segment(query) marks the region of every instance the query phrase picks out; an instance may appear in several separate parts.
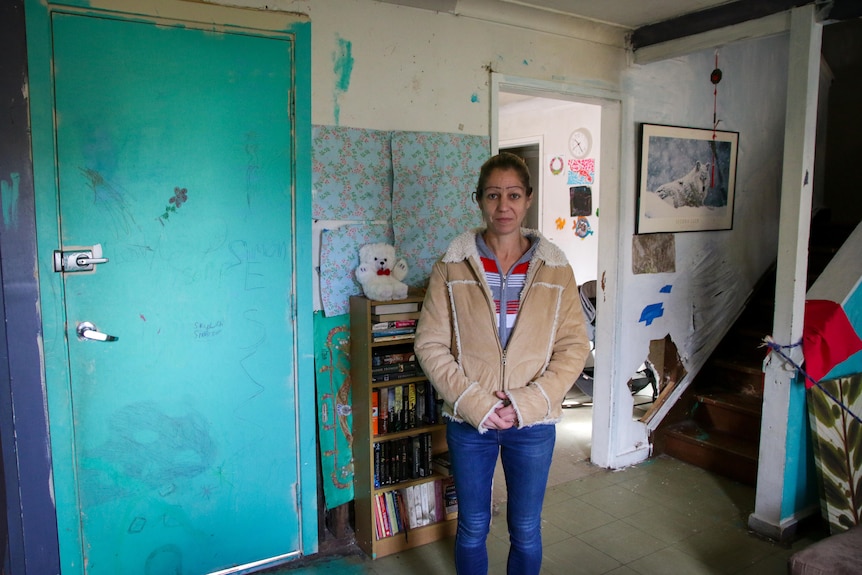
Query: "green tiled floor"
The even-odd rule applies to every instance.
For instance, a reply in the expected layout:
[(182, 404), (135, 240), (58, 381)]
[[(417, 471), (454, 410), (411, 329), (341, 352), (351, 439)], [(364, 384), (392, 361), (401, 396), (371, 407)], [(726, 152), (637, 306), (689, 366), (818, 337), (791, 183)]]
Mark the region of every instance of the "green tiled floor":
[[(543, 512), (543, 540), (545, 550), (542, 573), (549, 575), (595, 574), (686, 575), (709, 574), (784, 575), (788, 556), (824, 535), (814, 532), (786, 548), (748, 533), (747, 520), (754, 507), (754, 489), (728, 480), (669, 457), (661, 456), (624, 470), (610, 471), (591, 465), (583, 454), (573, 456), (564, 441), (555, 457)], [(353, 554), (290, 565), (267, 575), (356, 574), (389, 575), (440, 575), (453, 573), (453, 541), (449, 539), (373, 561), (354, 548), (345, 550)], [(488, 543), (491, 575), (504, 574), (508, 544), (505, 521), (505, 488), (497, 485), (495, 489), (495, 515)], [(567, 432), (561, 426), (559, 436)]]

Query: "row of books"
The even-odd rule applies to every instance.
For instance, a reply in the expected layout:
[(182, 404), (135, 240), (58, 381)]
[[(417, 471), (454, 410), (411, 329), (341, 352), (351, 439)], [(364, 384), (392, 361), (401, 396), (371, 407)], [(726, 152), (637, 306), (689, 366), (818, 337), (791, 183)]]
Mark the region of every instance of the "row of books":
[(457, 495), (451, 477), (374, 495), (376, 536), (378, 540), (402, 533), (409, 538), (409, 530), (446, 520), (457, 512)]
[(403, 431), (429, 425), (434, 425), (442, 421), (442, 413), (443, 401), (428, 380), (411, 383), (399, 384), (372, 390), (372, 431), (374, 435)]
[[(380, 328), (376, 330), (372, 329), (371, 336), (373, 343), (388, 342), (392, 342), (405, 340), (412, 340), (415, 336), (416, 328), (415, 324), (411, 327), (398, 327)], [(384, 322), (373, 325), (382, 326), (400, 322)]]
[(377, 322), (372, 322), (371, 329), (373, 335), (392, 333), (400, 333), (410, 331), (415, 331), (417, 324), (417, 319), (402, 319), (398, 320), (385, 320)]
[(374, 451), (373, 464), (375, 489), (405, 481), (431, 476), (433, 472), (432, 439), (430, 432), (417, 435), (383, 442), (374, 443)]
[(412, 340), (415, 335), (416, 327), (419, 316), (420, 302), (403, 302), (402, 303), (380, 304), (372, 306), (372, 316), (371, 337), (373, 343), (386, 342), (395, 342), (403, 340)]
[(408, 344), (376, 349), (372, 354), (372, 374), (375, 368), (382, 368), (386, 366), (415, 362), (417, 361), (412, 346)]
[(377, 366), (372, 368), (372, 382), (381, 382), (398, 380), (425, 376), (420, 366), (415, 360), (400, 363)]

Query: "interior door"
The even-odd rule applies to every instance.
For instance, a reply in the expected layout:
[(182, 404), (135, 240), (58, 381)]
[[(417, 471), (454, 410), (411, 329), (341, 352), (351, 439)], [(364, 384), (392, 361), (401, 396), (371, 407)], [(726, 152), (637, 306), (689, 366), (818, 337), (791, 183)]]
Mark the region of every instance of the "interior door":
[(61, 526), (74, 523), (62, 515), (77, 512), (82, 572), (90, 574), (200, 574), (278, 562), (302, 551), (295, 316), (295, 211), (291, 106), (295, 75), (292, 36), (148, 19), (124, 19), (89, 11), (62, 13), (51, 13), (59, 252), (63, 315), (67, 341), (74, 509), (63, 506), (64, 486), (58, 490), (58, 515)]

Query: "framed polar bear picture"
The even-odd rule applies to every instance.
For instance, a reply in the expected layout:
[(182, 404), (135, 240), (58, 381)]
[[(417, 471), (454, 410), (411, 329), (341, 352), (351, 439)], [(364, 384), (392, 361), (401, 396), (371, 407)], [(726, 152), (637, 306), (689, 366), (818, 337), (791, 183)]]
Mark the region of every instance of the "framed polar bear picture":
[(718, 230), (732, 229), (738, 142), (739, 132), (722, 131), (649, 124), (641, 124), (641, 145), (636, 234)]

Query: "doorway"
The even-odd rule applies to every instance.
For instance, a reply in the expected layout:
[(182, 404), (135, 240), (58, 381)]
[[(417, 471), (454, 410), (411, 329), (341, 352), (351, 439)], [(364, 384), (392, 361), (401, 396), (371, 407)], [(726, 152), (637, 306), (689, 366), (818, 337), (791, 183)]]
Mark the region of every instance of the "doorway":
[(564, 419), (558, 426), (558, 450), (568, 461), (589, 459), (590, 429), (594, 374), (594, 352), (595, 287), (598, 265), (598, 210), (600, 194), (600, 182), (597, 176), (600, 159), (597, 154), (600, 147), (601, 106), (562, 99), (501, 92), (498, 111), (499, 132), (499, 148), (518, 155), (526, 162), (532, 176), (534, 220), (526, 226), (539, 230), (545, 237), (564, 251), (574, 271), (576, 280), (585, 293), (590, 293), (584, 308), (592, 350), (583, 374), (572, 386), (563, 401)]
[(541, 197), (541, 173), (539, 167), (539, 160), (541, 152), (541, 143), (539, 142), (520, 144), (513, 142), (506, 142), (505, 144), (501, 142), (500, 147), (500, 151), (506, 151), (515, 154), (524, 160), (529, 170), (531, 177), (531, 184), (533, 188), (533, 201), (529, 208), (525, 217), (524, 226), (535, 230), (540, 228), (539, 218)]
[[(569, 258), (579, 285), (592, 279), (598, 284), (597, 315), (613, 311), (616, 300), (615, 295), (619, 248), (615, 239), (619, 225), (619, 172), (622, 105), (618, 93), (492, 73), (491, 136), (493, 151), (523, 145), (510, 140), (533, 138), (541, 142), (539, 162), (539, 230), (557, 244), (569, 244), (571, 249), (561, 246), (567, 254), (579, 254)], [(598, 324), (595, 334), (596, 348), (603, 350), (596, 358), (595, 374), (597, 390), (593, 398), (591, 432), (590, 460), (597, 465), (610, 467), (616, 458), (612, 444), (613, 427), (620, 418), (630, 419), (632, 415), (611, 402), (611, 382), (616, 378), (614, 357), (618, 354), (614, 337), (617, 327), (613, 321)], [(552, 143), (544, 131), (533, 128), (533, 133), (512, 134), (505, 131), (500, 110), (511, 104), (518, 107), (534, 107), (557, 118), (556, 127), (563, 134)], [(570, 125), (565, 122), (566, 113), (574, 107)], [(552, 194), (549, 179), (554, 182), (557, 192)]]

